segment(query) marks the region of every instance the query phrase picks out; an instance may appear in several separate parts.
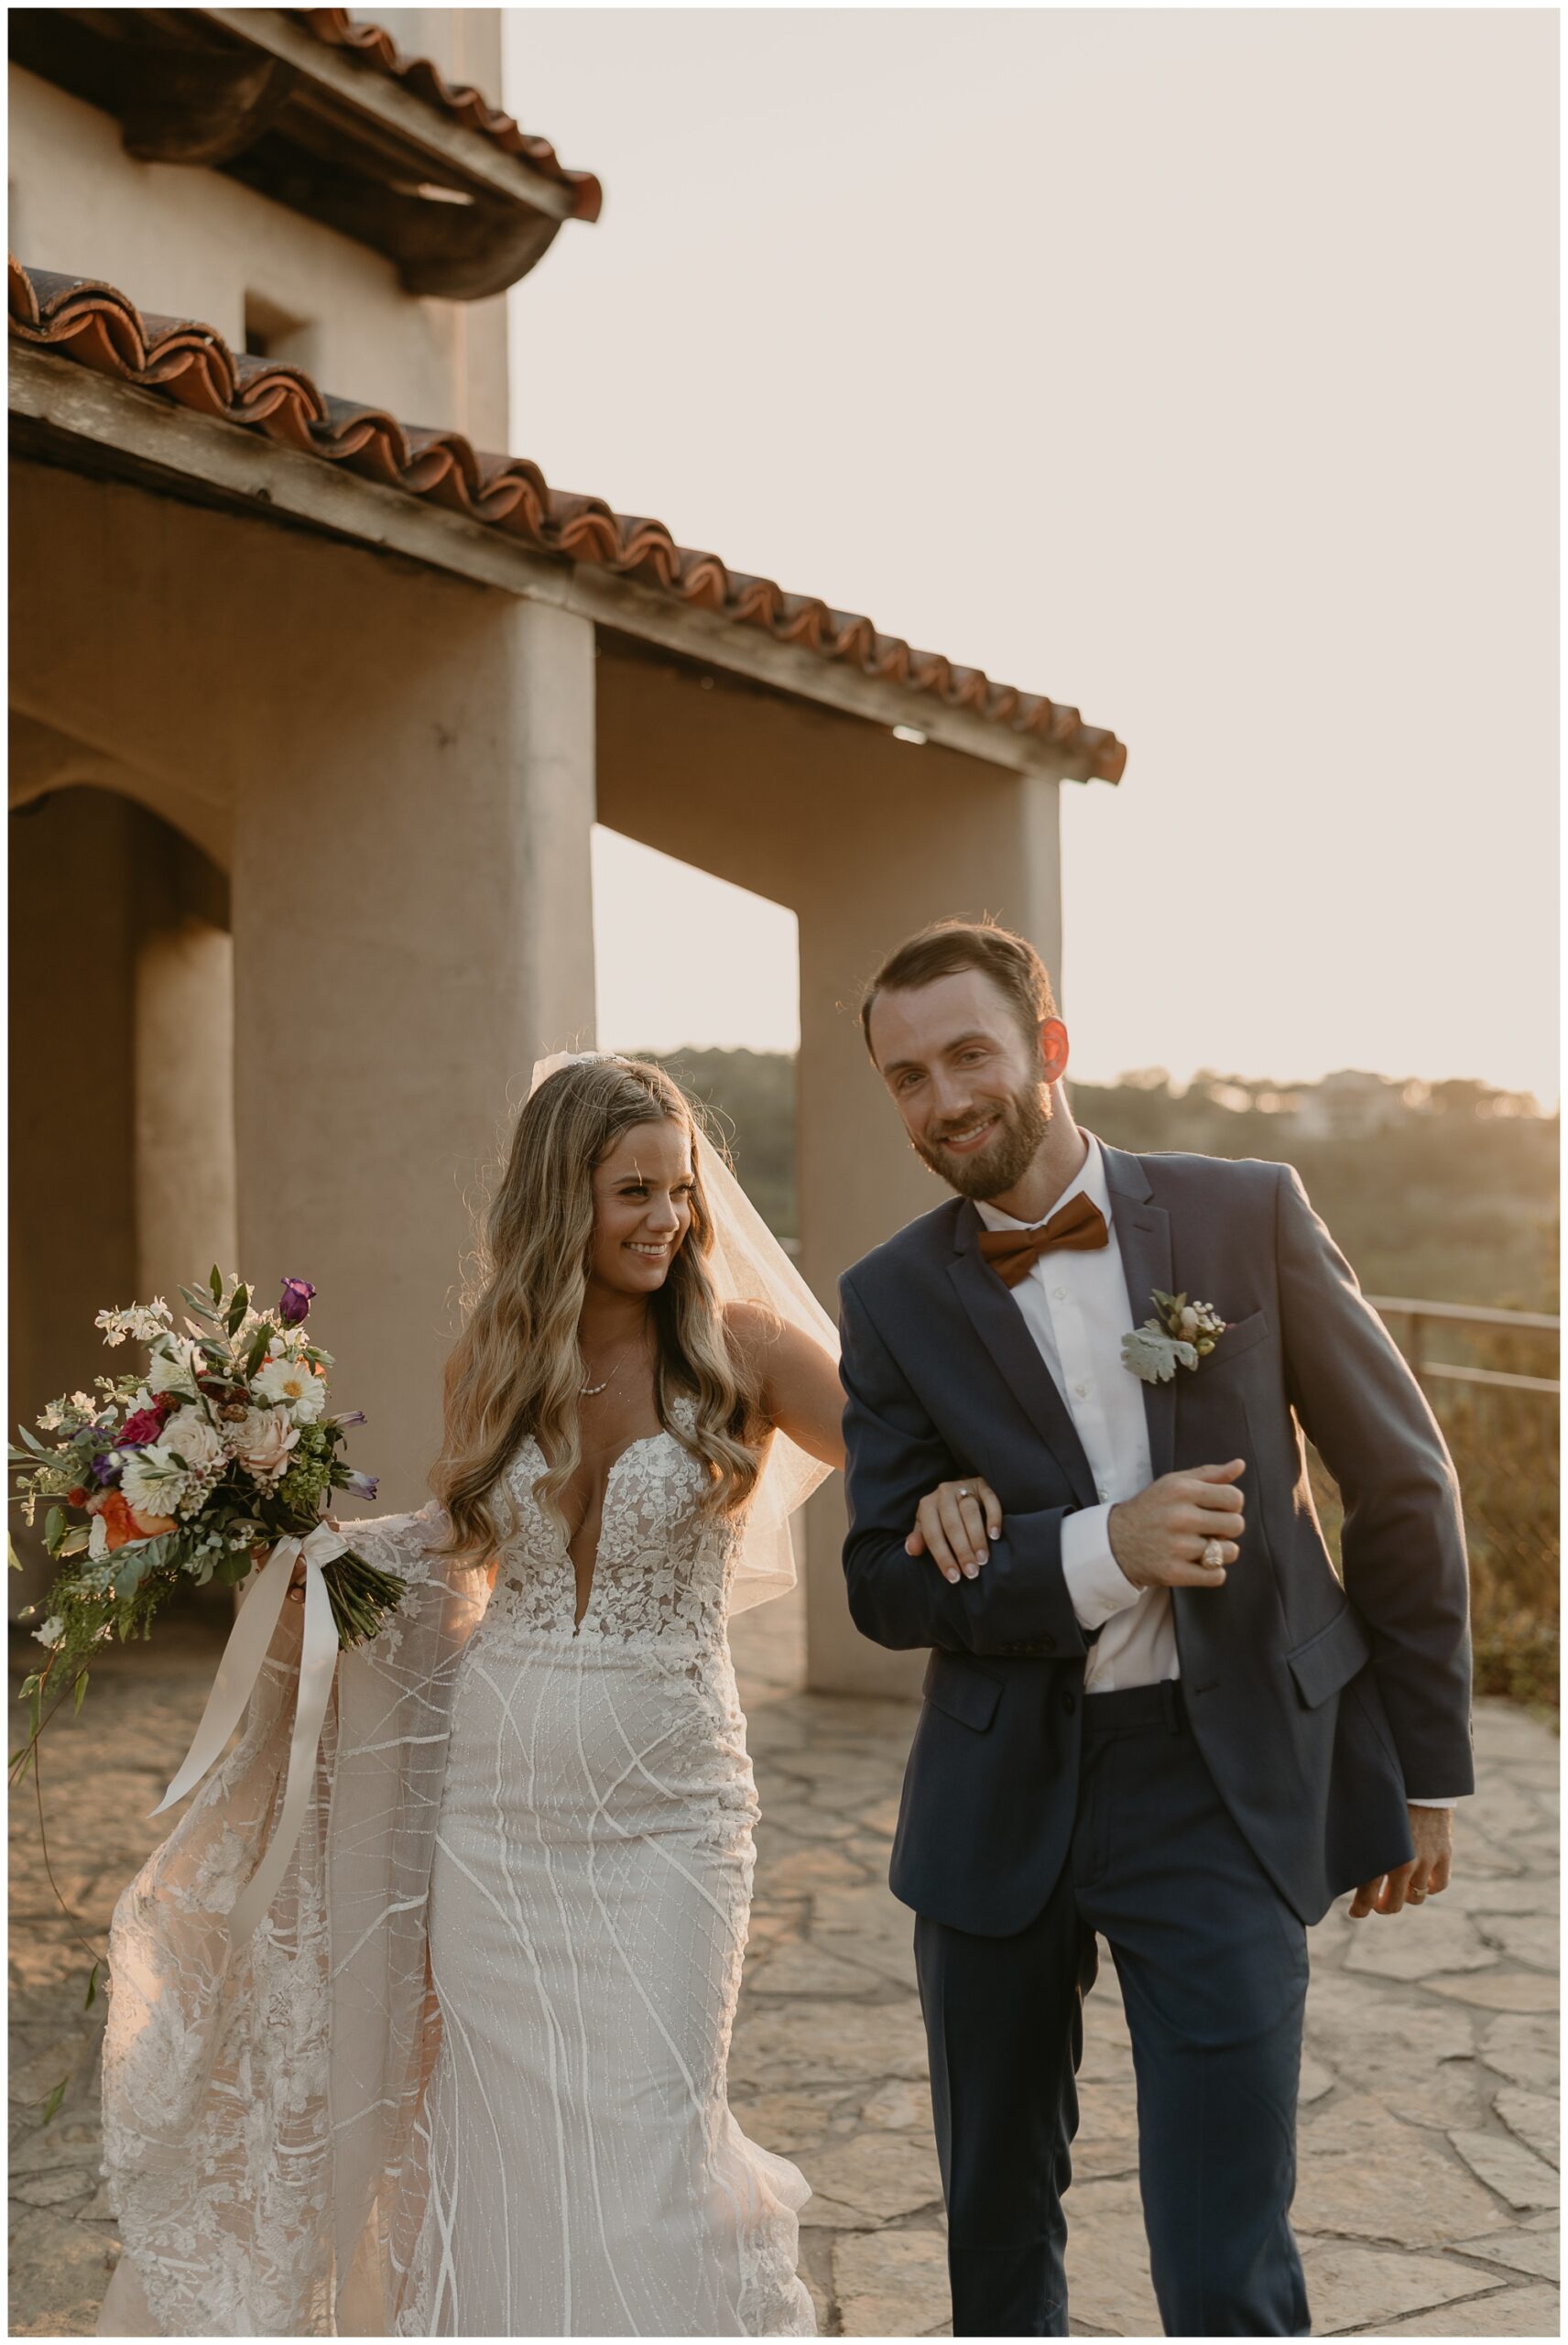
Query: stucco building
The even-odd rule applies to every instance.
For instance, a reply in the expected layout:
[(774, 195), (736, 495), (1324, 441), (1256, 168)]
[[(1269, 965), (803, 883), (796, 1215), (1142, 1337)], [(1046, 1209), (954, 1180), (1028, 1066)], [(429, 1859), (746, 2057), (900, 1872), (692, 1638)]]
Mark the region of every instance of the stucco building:
[[(803, 1269), (830, 1303), (837, 1270), (931, 1197), (864, 1067), (852, 1006), (865, 970), (902, 933), (941, 912), (990, 909), (1060, 958), (1058, 794), (1062, 781), (1118, 779), (1123, 748), (1072, 709), (920, 652), (858, 618), (681, 546), (664, 527), (556, 488), (507, 447), (505, 300), (560, 236), (559, 268), (599, 215), (600, 187), (466, 84), (499, 90), (500, 12), (405, 12), (392, 37), (332, 10), (15, 11), (12, 16), (12, 341), (13, 1416), (95, 1372), (94, 1310), (174, 1286), (216, 1259), (258, 1280), (309, 1274), (344, 1399), (370, 1412), (355, 1461), (382, 1473), (382, 1504), (417, 1505), (434, 1445), (470, 1200), (540, 1051), (594, 1038), (590, 825), (596, 821), (794, 909), (800, 951), (800, 1187)], [(841, 1501), (830, 1484), (809, 1523), (810, 1672), (822, 1688), (906, 1687), (911, 1657), (880, 1653), (853, 1634), (841, 1594)]]

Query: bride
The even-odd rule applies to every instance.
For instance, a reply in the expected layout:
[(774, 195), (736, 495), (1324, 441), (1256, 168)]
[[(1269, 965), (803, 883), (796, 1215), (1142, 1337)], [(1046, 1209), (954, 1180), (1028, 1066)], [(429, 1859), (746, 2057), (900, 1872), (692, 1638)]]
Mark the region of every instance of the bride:
[(788, 1515), (842, 1456), (834, 1330), (659, 1068), (593, 1054), (537, 1068), (488, 1225), (480, 1292), (447, 1368), (444, 1441), (424, 1511), (352, 1525), (355, 1550), (408, 1583), (401, 1609), (374, 1642), (342, 1655), (307, 1821), (263, 1921), (238, 1944), (225, 1920), (267, 1844), (287, 1765), (300, 1633), (288, 1607), (236, 1747), (115, 1908), (104, 2057), (104, 2154), (125, 2246), (98, 2328), (113, 2335), (811, 2335), (812, 2305), (795, 2271), (803, 2176), (743, 2135), (726, 2103), (726, 2061), (746, 1943), (757, 1805), (725, 1633), (726, 1617), (793, 1584)]

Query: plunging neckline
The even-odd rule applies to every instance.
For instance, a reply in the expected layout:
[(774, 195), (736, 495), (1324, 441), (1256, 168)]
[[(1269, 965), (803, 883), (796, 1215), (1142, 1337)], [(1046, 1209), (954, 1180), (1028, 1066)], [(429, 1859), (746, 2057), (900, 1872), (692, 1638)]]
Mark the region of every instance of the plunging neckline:
[[(612, 1485), (621, 1464), (637, 1450), (655, 1445), (661, 1440), (677, 1438), (669, 1426), (662, 1426), (654, 1433), (634, 1438), (616, 1453), (605, 1471), (598, 1530), (586, 1596), (581, 1616), (575, 1612), (576, 1561), (571, 1551), (571, 1543), (558, 1525), (554, 1525), (564, 1560), (572, 1573), (573, 1614), (572, 1637), (578, 1638), (593, 1607), (598, 1583), (598, 1573)], [(528, 1437), (547, 1468), (549, 1462), (537, 1437), (531, 1434)]]

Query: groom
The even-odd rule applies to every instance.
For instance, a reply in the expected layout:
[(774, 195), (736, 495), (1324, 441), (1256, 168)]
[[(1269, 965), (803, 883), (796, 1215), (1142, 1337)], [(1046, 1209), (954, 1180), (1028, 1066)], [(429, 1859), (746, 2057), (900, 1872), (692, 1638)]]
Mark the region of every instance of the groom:
[[(1117, 1151), (1075, 1127), (1062, 1087), (1069, 1041), (1033, 947), (997, 927), (946, 922), (905, 943), (875, 976), (861, 1009), (866, 1044), (919, 1155), (958, 1194), (859, 1261), (841, 1282), (850, 1526), (844, 1556), (854, 1620), (882, 1645), (931, 1648), (892, 1858), (891, 1888), (911, 1908), (944, 2195), (955, 2335), (1067, 2335), (1063, 2248), (1083, 2008), (1103, 1936), (1119, 1971), (1137, 2073), (1142, 2198), (1155, 2288), (1168, 2335), (1307, 2335), (1309, 2310), (1290, 2220), (1308, 1925), (1346, 1888), (1356, 1917), (1416, 1904), (1448, 1882), (1452, 1800), (1472, 1789), (1466, 1562), (1453, 1466), (1421, 1392), (1287, 1165)], [(1163, 1341), (1122, 1347), (1159, 1310), (1154, 1292), (1213, 1306), (1225, 1330), (1179, 1362)], [(1331, 1567), (1310, 1497), (1301, 1435), (1314, 1441), (1344, 1494), (1343, 1585)]]

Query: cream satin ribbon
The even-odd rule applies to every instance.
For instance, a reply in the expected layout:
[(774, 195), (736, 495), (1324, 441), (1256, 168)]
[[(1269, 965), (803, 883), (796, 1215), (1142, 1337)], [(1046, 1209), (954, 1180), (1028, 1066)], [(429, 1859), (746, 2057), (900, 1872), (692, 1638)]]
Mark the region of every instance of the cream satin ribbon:
[(340, 1648), (321, 1566), (347, 1550), (347, 1542), (323, 1522), (304, 1537), (288, 1536), (278, 1541), (243, 1603), (224, 1651), (208, 1702), (184, 1761), (152, 1816), (158, 1816), (194, 1788), (216, 1763), (245, 1708), (269, 1649), (297, 1559), (307, 1565), (300, 1669), (283, 1804), (263, 1861), (227, 1916), (234, 1947), (243, 1945), (273, 1901), (301, 1829), (312, 1787), (315, 1761)]

